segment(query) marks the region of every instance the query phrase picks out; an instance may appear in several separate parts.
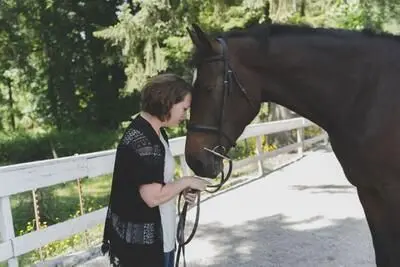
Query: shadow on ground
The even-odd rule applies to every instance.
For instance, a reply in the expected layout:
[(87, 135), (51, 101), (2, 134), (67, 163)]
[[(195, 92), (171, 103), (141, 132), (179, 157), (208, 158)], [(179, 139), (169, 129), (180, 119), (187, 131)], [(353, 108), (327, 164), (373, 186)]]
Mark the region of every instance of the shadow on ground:
[(374, 266), (374, 258), (370, 236), (365, 220), (350, 218), (333, 221), (331, 225), (324, 226), (312, 229), (306, 227), (311, 223), (316, 223), (322, 218), (318, 216), (302, 221), (288, 221), (283, 215), (275, 215), (232, 227), (225, 227), (219, 224), (201, 224), (194, 239), (206, 239), (208, 244), (197, 242), (189, 243), (186, 248), (189, 260), (188, 267), (211, 267), (238, 266), (255, 267), (259, 266), (272, 267), (310, 267), (315, 266), (322, 267), (359, 266), (370, 267)]

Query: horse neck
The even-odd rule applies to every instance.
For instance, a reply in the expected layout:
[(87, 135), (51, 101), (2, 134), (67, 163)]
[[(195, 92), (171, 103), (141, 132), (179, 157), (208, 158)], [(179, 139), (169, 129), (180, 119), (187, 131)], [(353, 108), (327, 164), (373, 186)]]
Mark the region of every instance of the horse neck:
[(261, 98), (263, 102), (271, 101), (286, 107), (318, 124), (327, 130), (334, 127), (339, 127), (341, 120), (345, 119), (347, 112), (351, 107), (353, 101), (357, 94), (359, 86), (357, 76), (351, 75), (356, 73), (354, 68), (359, 66), (360, 52), (355, 50), (353, 46), (342, 46), (332, 40), (328, 40), (318, 43), (317, 39), (296, 36), (291, 38), (271, 38), (267, 54), (257, 68), (260, 73)]

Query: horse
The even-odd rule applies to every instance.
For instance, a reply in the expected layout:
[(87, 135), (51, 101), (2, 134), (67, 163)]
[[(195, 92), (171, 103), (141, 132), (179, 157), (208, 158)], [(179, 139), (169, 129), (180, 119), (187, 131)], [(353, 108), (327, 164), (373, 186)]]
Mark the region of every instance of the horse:
[(314, 27), (303, 25), (266, 23), (223, 32), (215, 36), (202, 30), (198, 25), (194, 24), (187, 28), (193, 45), (192, 64), (195, 70), (190, 116), (188, 120), (185, 150), (185, 161), (197, 176), (216, 177), (223, 169), (223, 158), (217, 155), (226, 155), (246, 127), (255, 117), (259, 111), (261, 103), (271, 101), (287, 108), (317, 124), (327, 132), (333, 152), (338, 160), (348, 181), (355, 186), (358, 198), (363, 208), (372, 238), (376, 267), (400, 267), (400, 104), (400, 37), (386, 33)]

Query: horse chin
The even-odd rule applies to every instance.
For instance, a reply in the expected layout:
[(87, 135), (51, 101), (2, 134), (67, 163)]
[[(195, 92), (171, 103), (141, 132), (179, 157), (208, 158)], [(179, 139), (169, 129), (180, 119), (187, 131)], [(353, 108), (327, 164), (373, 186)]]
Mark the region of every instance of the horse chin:
[(193, 158), (194, 157), (187, 156), (186, 160), (189, 166), (197, 176), (205, 177), (210, 178), (215, 178), (220, 174), (223, 169), (223, 163), (221, 159), (219, 158), (213, 157), (209, 157), (209, 154), (204, 154), (204, 157), (198, 158), (197, 157)]
[(216, 178), (223, 170), (223, 164), (222, 160), (218, 158), (214, 160), (214, 164), (213, 168), (212, 175), (209, 176), (212, 178)]
[(213, 178), (215, 179), (221, 173), (223, 169), (223, 163), (221, 159), (219, 158), (212, 158), (212, 160), (206, 164), (205, 165), (204, 171), (202, 176), (204, 177)]

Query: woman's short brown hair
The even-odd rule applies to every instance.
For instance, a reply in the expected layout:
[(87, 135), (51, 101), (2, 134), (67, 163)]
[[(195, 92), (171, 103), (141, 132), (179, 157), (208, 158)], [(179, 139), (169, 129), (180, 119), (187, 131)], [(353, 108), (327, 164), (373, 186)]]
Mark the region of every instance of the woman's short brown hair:
[(192, 86), (180, 77), (174, 74), (168, 73), (160, 74), (149, 79), (145, 85), (142, 90), (141, 97), (141, 110), (159, 118), (162, 121), (167, 121), (170, 117), (170, 111), (173, 105), (182, 101), (183, 101), (185, 96), (192, 91)]

